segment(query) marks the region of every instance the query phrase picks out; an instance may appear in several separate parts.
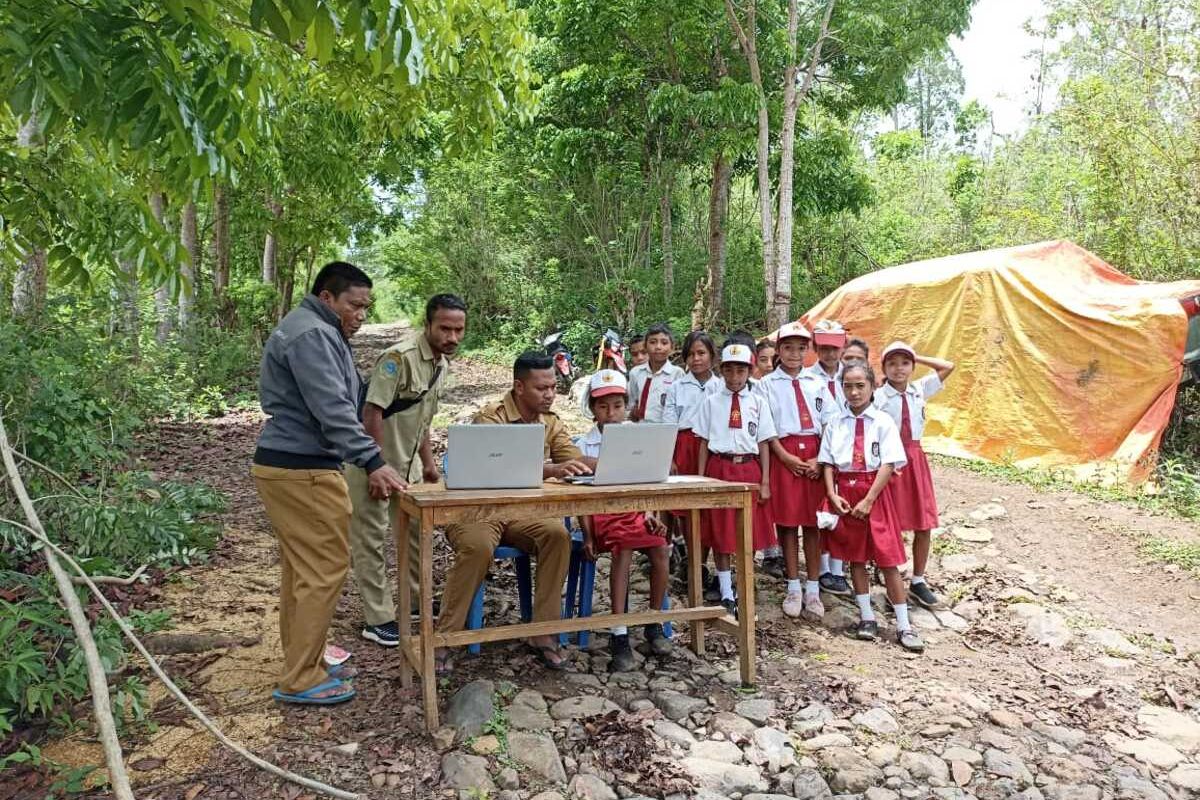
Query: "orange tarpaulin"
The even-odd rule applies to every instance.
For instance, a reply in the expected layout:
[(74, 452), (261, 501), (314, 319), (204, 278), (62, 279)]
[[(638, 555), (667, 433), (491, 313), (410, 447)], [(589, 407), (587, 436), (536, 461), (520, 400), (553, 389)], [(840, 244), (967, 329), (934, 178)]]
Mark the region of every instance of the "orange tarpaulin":
[(1135, 281), (1073, 243), (1056, 241), (917, 262), (874, 272), (847, 283), (800, 318), (807, 326), (822, 318), (838, 319), (853, 337), (863, 337), (872, 346), (872, 361), (878, 370), (878, 352), (891, 341), (901, 338), (921, 352), (956, 362), (957, 368), (940, 394), (930, 400), (923, 443), (928, 451), (959, 457), (1010, 462), (1022, 468), (1061, 468), (1082, 479), (1123, 482), (1144, 481), (1153, 465), (1158, 443), (1172, 411), (1187, 334), (1187, 318), (1179, 299), (1200, 292), (1200, 280), (1159, 283)]

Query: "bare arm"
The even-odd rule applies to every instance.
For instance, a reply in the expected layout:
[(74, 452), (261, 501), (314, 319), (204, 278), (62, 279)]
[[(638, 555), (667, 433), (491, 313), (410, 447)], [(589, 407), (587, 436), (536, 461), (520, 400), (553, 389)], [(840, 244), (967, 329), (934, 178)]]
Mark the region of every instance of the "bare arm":
[(700, 448), (698, 458), (698, 471), (701, 476), (706, 475), (706, 466), (708, 459), (709, 452), (708, 447), (708, 441), (705, 439), (700, 439)]
[(382, 450), (384, 434), (383, 423), (383, 409), (375, 404), (369, 402), (365, 404), (363, 412), (363, 425), (368, 435), (372, 437)]
[(773, 439), (768, 442), (759, 442), (759, 458), (761, 470), (761, 475), (760, 490), (758, 500), (760, 504), (768, 502), (771, 498), (770, 485), (770, 444), (774, 444), (778, 440)]
[(915, 358), (916, 363), (931, 367), (936, 373), (940, 381), (944, 382), (954, 370), (956, 366), (954, 362), (929, 356), (920, 355), (916, 355)]

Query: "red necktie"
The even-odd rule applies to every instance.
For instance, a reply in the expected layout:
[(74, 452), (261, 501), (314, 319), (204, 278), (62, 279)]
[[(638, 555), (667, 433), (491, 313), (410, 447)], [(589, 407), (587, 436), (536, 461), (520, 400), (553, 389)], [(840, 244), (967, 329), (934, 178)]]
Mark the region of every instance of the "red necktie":
[(795, 378), (792, 382), (794, 392), (802, 429), (806, 431), (814, 427), (809, 409), (805, 400), (799, 379)]
[(732, 429), (742, 429), (742, 416), (740, 406), (739, 393), (734, 393), (732, 396), (728, 427)]
[(648, 374), (642, 389), (639, 402), (638, 409), (639, 416), (644, 419), (647, 412), (647, 405), (652, 382), (653, 380), (653, 375)]
[(836, 400), (836, 381), (833, 379), (829, 379), (827, 383), (828, 389), (831, 396)]
[(902, 401), (902, 406), (900, 432), (902, 443), (906, 445), (913, 441), (912, 431), (909, 407), (906, 393), (901, 395)]
[(856, 420), (854, 441), (851, 462), (851, 471), (866, 471), (865, 442), (865, 419), (860, 415)]

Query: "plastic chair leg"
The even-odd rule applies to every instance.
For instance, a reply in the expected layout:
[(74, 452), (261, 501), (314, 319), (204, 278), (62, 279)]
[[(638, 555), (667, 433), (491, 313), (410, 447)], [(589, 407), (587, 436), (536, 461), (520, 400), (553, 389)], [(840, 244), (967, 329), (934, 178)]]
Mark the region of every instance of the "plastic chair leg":
[[(594, 562), (584, 561), (582, 565), (580, 587), (579, 610), (579, 617), (592, 617), (592, 608), (596, 570)], [(578, 639), (578, 645), (581, 649), (587, 647), (590, 640), (590, 631), (584, 630), (579, 632)]]
[[(579, 587), (579, 579), (583, 559), (580, 549), (573, 546), (569, 561), (565, 594), (563, 604), (562, 619), (569, 619), (575, 616), (577, 605), (577, 595)], [(565, 646), (572, 635), (564, 633), (559, 635), (560, 646)]]
[[(469, 630), (479, 630), (482, 626), (483, 622), (484, 600), (484, 592), (487, 582), (486, 578), (481, 583), (473, 597), (467, 620), (466, 627)], [(481, 646), (478, 644), (472, 644), (468, 646), (468, 652), (473, 655), (478, 655), (481, 651)]]
[(530, 622), (532, 618), (532, 574), (530, 558), (526, 555), (516, 558), (514, 566), (516, 573), (518, 588), (518, 598), (521, 618), (523, 622)]

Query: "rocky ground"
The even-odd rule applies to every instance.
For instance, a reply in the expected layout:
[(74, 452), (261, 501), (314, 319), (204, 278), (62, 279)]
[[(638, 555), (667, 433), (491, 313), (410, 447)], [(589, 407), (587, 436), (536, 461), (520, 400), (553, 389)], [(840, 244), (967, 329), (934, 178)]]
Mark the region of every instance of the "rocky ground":
[[(430, 737), (424, 731), (418, 693), (399, 689), (396, 654), (359, 640), (358, 598), (349, 583), (330, 638), (353, 651), (360, 697), (347, 706), (327, 709), (279, 708), (268, 697), (276, 664), (277, 554), (247, 473), (260, 417), (246, 412), (209, 422), (164, 427), (147, 447), (147, 458), (164, 471), (210, 480), (231, 494), (227, 538), (213, 560), (161, 592), (160, 603), (172, 611), (177, 634), (225, 634), (222, 646), (166, 656), (169, 669), (185, 676), (193, 696), (258, 753), (293, 769), (372, 798), (425, 797), (543, 800), (655, 797), (745, 800), (790, 798), (1100, 800), (1104, 798), (1179, 799), (1200, 793), (1200, 581), (1192, 574), (1145, 562), (1136, 549), (1139, 537), (1150, 535), (1200, 540), (1198, 527), (1115, 503), (996, 482), (953, 466), (935, 466), (943, 519), (930, 575), (946, 607), (912, 614), (929, 648), (917, 657), (894, 645), (890, 629), (876, 645), (852, 641), (843, 632), (856, 616), (852, 602), (828, 596), (825, 624), (798, 623), (781, 616), (781, 582), (758, 576), (760, 683), (751, 691), (739, 687), (732, 639), (710, 634), (705, 658), (691, 654), (687, 629), (677, 629), (675, 653), (665, 660), (640, 655), (637, 672), (610, 675), (602, 622), (588, 649), (572, 648), (571, 672), (549, 673), (516, 645), (487, 645), (479, 658), (463, 658), (442, 688), (446, 726)], [(141, 798), (300, 798), (305, 792), (271, 778), (212, 745), (171, 702), (153, 712), (159, 729), (127, 744)], [(507, 386), (506, 370), (463, 360), (438, 423), (464, 418)], [(515, 593), (508, 565), (498, 564), (488, 596), (488, 620), (515, 619)], [(393, 326), (365, 330), (363, 359), (399, 334)], [(50, 752), (63, 760), (95, 757), (94, 745), (76, 739)], [(585, 425), (565, 399), (562, 412), (578, 431)], [(633, 602), (645, 602), (646, 581), (635, 581)], [(876, 586), (879, 619), (891, 621)], [(604, 578), (597, 581), (597, 605), (607, 596)]]

